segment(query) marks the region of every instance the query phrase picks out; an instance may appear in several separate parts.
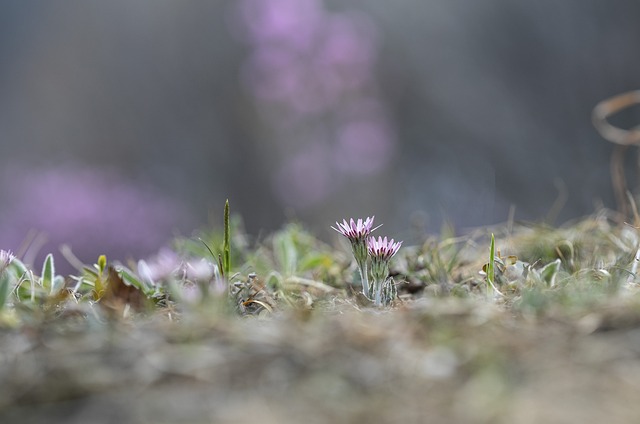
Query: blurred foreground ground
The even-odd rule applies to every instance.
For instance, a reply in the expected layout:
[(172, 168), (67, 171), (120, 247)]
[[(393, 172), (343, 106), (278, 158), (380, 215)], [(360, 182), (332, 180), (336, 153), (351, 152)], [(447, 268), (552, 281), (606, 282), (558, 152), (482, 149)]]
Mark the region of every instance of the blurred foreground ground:
[[(354, 270), (345, 250), (323, 244), (294, 225), (272, 235), (260, 245), (233, 253), (239, 270), (257, 272), (258, 277), (248, 277), (253, 295), (236, 299), (244, 317), (229, 308), (228, 297), (171, 301), (175, 293), (161, 285), (194, 287), (181, 270), (153, 278), (166, 295), (145, 314), (130, 313), (124, 318), (114, 315), (113, 298), (93, 301), (89, 293), (69, 298), (13, 299), (0, 316), (0, 420), (3, 424), (166, 423), (398, 423), (526, 424), (547, 423), (632, 423), (640, 414), (640, 301), (635, 261), (639, 237), (634, 227), (615, 224), (604, 214), (562, 228), (534, 227), (496, 228), (496, 284), (502, 295), (487, 294), (485, 279), (479, 272), (488, 259), (487, 238), (427, 240), (421, 245), (403, 247), (393, 260), (391, 273), (400, 285), (401, 298), (393, 308), (377, 309), (353, 294)], [(141, 294), (129, 287), (125, 301)], [(233, 287), (248, 278), (240, 274), (233, 278)]]
[(18, 333), (4, 330), (0, 336), (2, 388), (0, 392), (0, 421), (4, 423), (230, 423), (255, 422), (268, 424), (349, 422), (416, 423), (629, 423), (640, 417), (640, 406), (636, 400), (640, 390), (640, 304), (626, 302), (603, 305), (585, 315), (571, 317), (563, 314), (530, 320), (482, 303), (440, 300), (423, 301), (389, 312), (338, 310), (322, 316), (304, 316), (288, 313), (264, 320), (237, 319), (185, 322), (177, 326), (152, 320), (131, 325), (89, 329), (80, 325), (58, 323)]

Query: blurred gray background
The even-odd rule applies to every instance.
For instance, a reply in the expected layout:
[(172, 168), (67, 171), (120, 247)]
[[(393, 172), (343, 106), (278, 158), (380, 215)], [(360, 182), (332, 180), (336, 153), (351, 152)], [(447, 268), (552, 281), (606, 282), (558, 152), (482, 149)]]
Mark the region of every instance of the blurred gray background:
[[(194, 1), (132, 0), (42, 2), (18, 0), (0, 4), (0, 248), (18, 250), (27, 240), (51, 249), (67, 241), (82, 260), (93, 260), (99, 252), (121, 257), (151, 254), (175, 234), (189, 235), (196, 227), (219, 225), (225, 198), (229, 198), (234, 212), (242, 215), (248, 232), (258, 237), (294, 217), (326, 238), (335, 219), (375, 215), (387, 234), (411, 240), (419, 229), (436, 233), (444, 221), (453, 222), (458, 230), (505, 221), (513, 204), (516, 219), (563, 221), (593, 212), (598, 204), (614, 207), (609, 170), (610, 145), (595, 132), (589, 118), (597, 101), (640, 86), (640, 3), (631, 1), (571, 0), (562, 1), (378, 0), (359, 1), (283, 0)], [(560, 210), (552, 206), (561, 197), (567, 197)], [(631, 114), (623, 124), (635, 125)]]

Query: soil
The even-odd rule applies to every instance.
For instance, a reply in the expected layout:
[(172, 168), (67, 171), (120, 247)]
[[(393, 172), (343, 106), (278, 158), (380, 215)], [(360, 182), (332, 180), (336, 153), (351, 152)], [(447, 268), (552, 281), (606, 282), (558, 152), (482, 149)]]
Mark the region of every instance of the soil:
[(164, 315), (132, 321), (99, 323), (87, 318), (61, 317), (49, 323), (0, 332), (0, 423), (247, 423), (485, 423), (526, 424), (547, 423), (631, 423), (640, 418), (640, 307), (630, 298), (613, 298), (587, 311), (573, 314), (549, 311), (542, 316), (530, 316), (485, 301), (447, 298), (424, 298), (384, 311), (345, 303), (304, 311), (282, 311), (259, 317), (237, 317), (205, 310), (182, 315), (176, 323)]

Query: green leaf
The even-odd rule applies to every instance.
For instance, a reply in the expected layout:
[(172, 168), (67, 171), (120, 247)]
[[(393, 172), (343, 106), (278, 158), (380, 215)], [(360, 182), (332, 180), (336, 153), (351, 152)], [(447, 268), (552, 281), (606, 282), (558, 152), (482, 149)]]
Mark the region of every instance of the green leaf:
[(148, 296), (153, 290), (151, 286), (147, 282), (142, 279), (138, 278), (133, 272), (128, 269), (124, 267), (117, 267), (116, 270), (118, 274), (126, 284), (134, 287), (142, 292)]
[(92, 281), (99, 277), (100, 273), (99, 275), (98, 271), (90, 267), (86, 266), (83, 269), (83, 271), (85, 275), (85, 277), (92, 279), (90, 280)]
[(273, 240), (274, 252), (275, 257), (283, 272), (286, 276), (294, 275), (297, 268), (298, 256), (296, 246), (291, 233), (292, 232), (287, 231), (281, 232), (275, 235)]
[(556, 275), (560, 268), (561, 262), (560, 258), (550, 263), (549, 263), (539, 270), (539, 274), (542, 279), (550, 286), (555, 286), (555, 279)]
[(50, 293), (51, 295), (55, 295), (59, 293), (64, 287), (65, 283), (64, 277), (60, 275), (53, 277), (53, 282), (51, 287), (51, 291)]
[(312, 253), (305, 256), (300, 262), (299, 267), (299, 271), (306, 271), (321, 267), (329, 267), (333, 263), (333, 259), (330, 255), (322, 253)]
[(54, 263), (54, 259), (52, 254), (48, 254), (45, 259), (42, 270), (41, 279), (40, 283), (45, 289), (49, 289), (51, 295), (55, 294), (53, 282), (54, 282), (55, 270)]
[(271, 271), (267, 276), (265, 280), (266, 281), (266, 285), (272, 289), (273, 290), (277, 290), (281, 289), (284, 281), (283, 277), (278, 272), (274, 271)]
[(10, 291), (11, 279), (10, 273), (6, 270), (0, 273), (0, 311), (4, 309), (6, 301), (9, 296)]
[(8, 269), (13, 270), (14, 274), (15, 272), (15, 277), (18, 279), (22, 278), (27, 275), (29, 271), (28, 270), (26, 266), (23, 262), (16, 258), (13, 258), (13, 259), (10, 265), (9, 265)]

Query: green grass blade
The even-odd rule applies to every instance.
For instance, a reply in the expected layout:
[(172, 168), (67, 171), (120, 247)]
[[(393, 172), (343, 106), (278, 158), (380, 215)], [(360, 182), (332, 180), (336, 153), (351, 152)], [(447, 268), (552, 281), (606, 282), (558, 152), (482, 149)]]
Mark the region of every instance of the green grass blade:
[(49, 289), (52, 296), (54, 293), (54, 282), (55, 272), (54, 259), (51, 253), (47, 255), (43, 264), (43, 267), (41, 275), (41, 284), (45, 289)]
[(487, 296), (491, 296), (494, 287), (495, 275), (495, 238), (493, 232), (491, 235), (490, 252), (489, 263), (487, 269)]
[(224, 257), (223, 259), (224, 273), (228, 278), (230, 275), (231, 266), (230, 257), (230, 233), (229, 204), (229, 200), (227, 199), (225, 204), (224, 215), (224, 230), (223, 253)]

